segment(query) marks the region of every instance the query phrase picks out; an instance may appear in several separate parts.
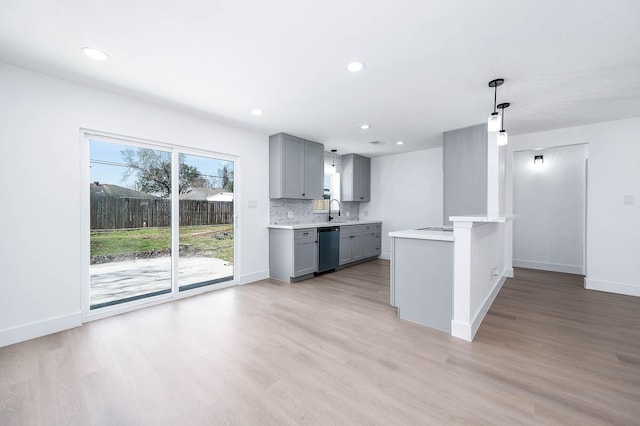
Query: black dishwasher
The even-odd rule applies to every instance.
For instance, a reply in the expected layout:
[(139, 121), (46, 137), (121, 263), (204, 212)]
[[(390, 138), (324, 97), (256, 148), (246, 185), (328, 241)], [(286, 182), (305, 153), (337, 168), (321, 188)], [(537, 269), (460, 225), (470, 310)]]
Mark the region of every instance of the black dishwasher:
[(318, 228), (318, 273), (334, 269), (338, 266), (339, 262), (340, 227), (336, 226), (331, 227), (326, 227)]

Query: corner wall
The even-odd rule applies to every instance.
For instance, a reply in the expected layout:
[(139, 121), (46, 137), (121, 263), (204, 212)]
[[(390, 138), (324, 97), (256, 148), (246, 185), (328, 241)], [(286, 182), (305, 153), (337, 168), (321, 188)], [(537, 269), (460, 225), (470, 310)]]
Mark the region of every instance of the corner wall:
[[(239, 279), (241, 283), (268, 277), (268, 136), (228, 126), (166, 108), (0, 63), (0, 114), (2, 121), (0, 128), (0, 193), (2, 197), (0, 212), (0, 333), (0, 346), (54, 332), (81, 324), (81, 265), (89, 259), (82, 259), (82, 245), (80, 195), (87, 188), (81, 177), (82, 164), (80, 146), (80, 128), (84, 128), (237, 156), (240, 160), (237, 192), (240, 201), (237, 226), (240, 237), (237, 243), (240, 254)], [(257, 208), (248, 208), (248, 201), (256, 201)]]
[(390, 259), (391, 243), (388, 233), (396, 231), (443, 224), (443, 178), (442, 159), (443, 149), (439, 147), (423, 150), (372, 158), (371, 164), (371, 191), (372, 197), (370, 202), (360, 204), (359, 216), (360, 220), (382, 220), (382, 251), (381, 258)]
[[(640, 169), (637, 162), (640, 157), (640, 144), (637, 139), (640, 134), (640, 117), (623, 120), (515, 136), (510, 138), (507, 172), (507, 208), (510, 213), (513, 208), (513, 151), (587, 143), (589, 152), (587, 180), (587, 243), (585, 288), (640, 296), (640, 263), (637, 258), (640, 251)], [(631, 195), (635, 201), (633, 205), (624, 205), (624, 195)], [(511, 240), (511, 233), (506, 240)]]

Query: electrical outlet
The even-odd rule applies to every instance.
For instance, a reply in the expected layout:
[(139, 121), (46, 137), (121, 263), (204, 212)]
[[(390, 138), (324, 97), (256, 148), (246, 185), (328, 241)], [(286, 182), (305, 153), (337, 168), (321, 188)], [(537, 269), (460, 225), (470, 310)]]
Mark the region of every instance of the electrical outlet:
[(287, 217), (290, 219), (294, 217), (294, 215), (292, 211), (288, 211), (287, 213)]
[(367, 217), (368, 217), (368, 210), (365, 210), (364, 212), (364, 216)]
[(491, 273), (492, 277), (497, 277), (498, 275), (498, 269), (496, 268), (492, 268), (492, 269)]
[(624, 198), (624, 204), (627, 205), (633, 205), (634, 203), (634, 199), (633, 195), (625, 195)]
[(347, 218), (348, 217), (350, 216), (350, 212), (348, 211), (345, 213)]

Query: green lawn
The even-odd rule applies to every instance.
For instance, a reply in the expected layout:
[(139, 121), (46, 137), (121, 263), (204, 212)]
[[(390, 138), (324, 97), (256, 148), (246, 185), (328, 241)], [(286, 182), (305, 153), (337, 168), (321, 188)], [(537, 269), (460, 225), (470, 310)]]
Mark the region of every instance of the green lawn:
[[(169, 253), (171, 234), (169, 227), (163, 228), (149, 228), (125, 230), (91, 231), (90, 240), (91, 256), (123, 256), (144, 253)], [(203, 255), (222, 259), (229, 262), (233, 262), (233, 225), (223, 225), (193, 226), (180, 228), (180, 239), (181, 255)]]

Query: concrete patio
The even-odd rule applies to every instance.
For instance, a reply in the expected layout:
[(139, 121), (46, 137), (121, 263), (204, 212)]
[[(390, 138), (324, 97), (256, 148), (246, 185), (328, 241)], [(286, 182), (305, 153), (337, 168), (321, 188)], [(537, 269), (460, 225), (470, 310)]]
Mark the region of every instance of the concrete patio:
[[(92, 265), (90, 267), (90, 302), (92, 306), (167, 290), (171, 289), (171, 257), (158, 257), (160, 258), (141, 259)], [(180, 257), (179, 262), (179, 286), (183, 286), (233, 276), (233, 264), (220, 259), (200, 257)]]

